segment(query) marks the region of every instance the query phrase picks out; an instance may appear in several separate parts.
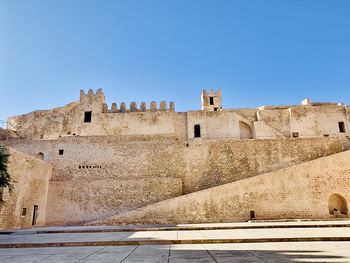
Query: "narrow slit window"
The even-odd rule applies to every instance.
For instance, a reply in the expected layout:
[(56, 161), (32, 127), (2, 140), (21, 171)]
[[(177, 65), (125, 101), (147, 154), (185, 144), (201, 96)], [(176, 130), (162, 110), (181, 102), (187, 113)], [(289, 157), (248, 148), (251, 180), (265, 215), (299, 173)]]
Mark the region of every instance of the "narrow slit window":
[(37, 221), (38, 211), (38, 205), (34, 205), (33, 210), (32, 225), (36, 225)]
[(92, 116), (92, 112), (91, 111), (88, 111), (84, 112), (84, 122), (87, 123), (91, 123)]
[(210, 105), (214, 105), (214, 97), (209, 97), (210, 101)]
[(197, 125), (194, 125), (194, 137), (197, 138), (201, 137), (201, 128), (199, 124), (195, 124)]
[(345, 127), (345, 123), (344, 122), (340, 122), (338, 123), (339, 127), (339, 132), (341, 133), (345, 133), (346, 132)]

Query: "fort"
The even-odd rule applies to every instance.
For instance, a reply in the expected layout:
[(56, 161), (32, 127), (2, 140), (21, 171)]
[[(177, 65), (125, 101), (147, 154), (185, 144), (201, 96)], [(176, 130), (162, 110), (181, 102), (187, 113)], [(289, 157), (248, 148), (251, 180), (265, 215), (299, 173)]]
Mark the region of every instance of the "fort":
[(7, 125), (10, 136), (2, 136), (2, 141), (10, 150), (10, 174), (15, 179), (13, 194), (4, 191), (5, 203), (0, 211), (0, 227), (4, 229), (37, 226), (64, 225), (105, 225), (143, 223), (184, 223), (244, 221), (254, 219), (287, 219), (291, 218), (326, 219), (337, 217), (347, 217), (350, 194), (350, 108), (341, 103), (318, 103), (305, 98), (300, 105), (268, 106), (246, 109), (223, 109), (221, 90), (201, 91), (201, 110), (176, 112), (174, 102), (131, 103), (128, 107), (124, 101), (107, 105), (103, 91), (80, 91), (80, 100), (52, 110), (42, 110), (8, 118)]

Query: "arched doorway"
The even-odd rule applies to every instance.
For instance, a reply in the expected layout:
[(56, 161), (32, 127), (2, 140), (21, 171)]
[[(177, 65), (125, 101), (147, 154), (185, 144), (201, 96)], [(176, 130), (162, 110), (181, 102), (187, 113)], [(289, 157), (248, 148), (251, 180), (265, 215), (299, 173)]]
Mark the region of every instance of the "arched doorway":
[(253, 137), (252, 129), (250, 127), (246, 122), (240, 121), (239, 122), (240, 134), (240, 138), (243, 139), (252, 139)]
[(343, 215), (347, 215), (348, 213), (348, 208), (347, 203), (344, 197), (339, 194), (332, 194), (329, 198), (328, 205), (329, 209), (329, 213), (333, 215), (336, 213), (340, 212)]
[(44, 154), (41, 152), (39, 152), (36, 157), (39, 159), (44, 160)]

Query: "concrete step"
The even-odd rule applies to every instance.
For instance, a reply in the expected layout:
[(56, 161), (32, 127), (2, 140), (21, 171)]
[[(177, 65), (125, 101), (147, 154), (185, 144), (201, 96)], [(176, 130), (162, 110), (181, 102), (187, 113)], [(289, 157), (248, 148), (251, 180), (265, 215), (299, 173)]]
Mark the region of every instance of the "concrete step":
[(232, 239), (198, 239), (190, 240), (192, 239), (180, 240), (141, 240), (119, 241), (95, 241), (69, 242), (59, 242), (37, 243), (20, 243), (12, 244), (0, 243), (0, 249), (11, 248), (33, 248), (56, 247), (71, 247), (104, 246), (136, 246), (151, 245), (178, 245), (201, 244), (224, 244), (251, 243), (255, 243), (298, 242), (329, 242), (350, 241), (350, 237), (335, 237), (330, 236), (326, 237), (306, 237), (284, 238), (252, 238), (240, 239), (236, 238)]
[(51, 227), (32, 229), (24, 229), (1, 232), (0, 233), (17, 235), (40, 234), (76, 233), (80, 233), (123, 232), (155, 231), (187, 231), (210, 230), (223, 230), (246, 229), (265, 229), (288, 228), (311, 228), (350, 227), (350, 221), (347, 219), (342, 220), (338, 219), (333, 221), (317, 221), (303, 220), (295, 219), (297, 220), (283, 221), (254, 221), (239, 223), (220, 223), (198, 224), (168, 225), (136, 225), (114, 226), (95, 226), (63, 227)]
[(202, 230), (160, 231), (117, 232), (81, 233), (63, 233), (16, 235), (11, 234), (1, 236), (0, 241), (0, 248), (26, 248), (51, 247), (115, 246), (152, 245), (191, 244), (245, 243), (276, 242), (300, 242), (323, 241), (350, 241), (350, 227), (312, 227), (308, 228), (276, 228), (272, 231), (269, 229), (254, 229)]

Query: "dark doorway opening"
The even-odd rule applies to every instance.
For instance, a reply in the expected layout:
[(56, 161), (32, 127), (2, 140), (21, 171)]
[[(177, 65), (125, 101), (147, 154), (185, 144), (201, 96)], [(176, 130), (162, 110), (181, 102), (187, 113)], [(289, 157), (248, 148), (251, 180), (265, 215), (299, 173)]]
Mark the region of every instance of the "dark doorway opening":
[(92, 112), (90, 111), (86, 111), (84, 114), (84, 122), (86, 123), (90, 123), (92, 118)]
[(345, 127), (345, 123), (343, 122), (339, 122), (338, 124), (339, 128), (339, 132), (341, 133), (345, 133), (346, 131)]
[(197, 138), (201, 137), (201, 129), (199, 124), (195, 124), (197, 125), (194, 125), (194, 137)]
[(255, 215), (255, 211), (250, 211), (250, 220), (255, 220), (256, 219)]
[(33, 211), (32, 224), (33, 226), (36, 225), (38, 212), (38, 205), (34, 205)]

